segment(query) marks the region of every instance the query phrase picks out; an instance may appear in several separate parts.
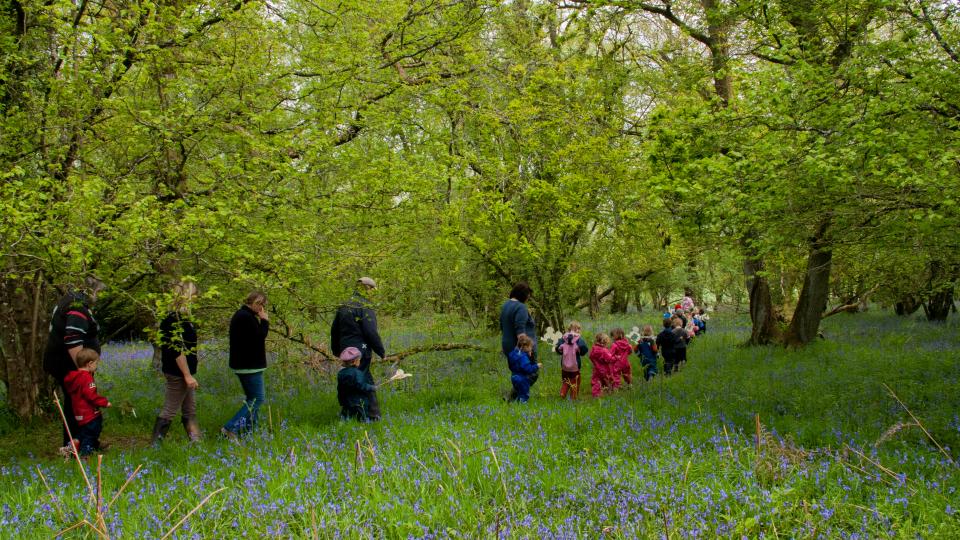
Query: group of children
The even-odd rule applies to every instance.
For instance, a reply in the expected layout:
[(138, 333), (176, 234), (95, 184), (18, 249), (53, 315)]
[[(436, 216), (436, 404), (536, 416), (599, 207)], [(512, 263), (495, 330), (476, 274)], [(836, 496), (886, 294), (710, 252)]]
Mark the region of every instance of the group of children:
[[(677, 304), (672, 312), (668, 311), (664, 314), (662, 331), (655, 336), (652, 325), (645, 325), (636, 343), (632, 344), (622, 328), (614, 328), (608, 333), (601, 332), (594, 335), (594, 345), (589, 349), (581, 334), (582, 330), (580, 323), (573, 321), (554, 347), (554, 351), (560, 355), (561, 373), (560, 397), (566, 399), (577, 399), (581, 384), (582, 357), (586, 354), (592, 363), (591, 396), (596, 397), (616, 390), (625, 385), (632, 385), (633, 377), (630, 355), (635, 353), (639, 358), (644, 381), (648, 381), (658, 373), (658, 355), (664, 357), (664, 375), (674, 374), (687, 360), (687, 345), (695, 336), (705, 333), (707, 317), (703, 310)], [(507, 356), (513, 390), (511, 398), (521, 402), (528, 401), (530, 388), (537, 380), (542, 364), (533, 362), (533, 341), (524, 335), (518, 337), (517, 347)]]

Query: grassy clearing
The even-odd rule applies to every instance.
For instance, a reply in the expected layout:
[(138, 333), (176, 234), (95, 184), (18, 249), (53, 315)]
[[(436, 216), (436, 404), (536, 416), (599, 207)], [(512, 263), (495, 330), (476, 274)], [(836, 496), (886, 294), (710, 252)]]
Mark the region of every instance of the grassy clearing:
[[(742, 349), (744, 320), (715, 317), (708, 334), (693, 344), (687, 369), (672, 378), (655, 380), (600, 400), (559, 401), (559, 361), (544, 351), (545, 370), (525, 407), (502, 401), (510, 383), (497, 353), (451, 352), (416, 356), (403, 366), (415, 376), (380, 392), (386, 420), (374, 426), (339, 422), (331, 375), (303, 371), (292, 355), (281, 354), (267, 375), (269, 410), (264, 411), (264, 430), (236, 445), (211, 436), (199, 445), (188, 445), (178, 425), (160, 449), (145, 446), (162, 391), (160, 380), (149, 371), (149, 349), (137, 344), (110, 346), (99, 381), (102, 392), (115, 402), (131, 404), (138, 416), (108, 411), (104, 438), (121, 446), (103, 456), (105, 503), (140, 464), (138, 476), (102, 517), (111, 537), (161, 538), (209, 494), (224, 487), (175, 531), (176, 538), (248, 537), (455, 537), (629, 538), (796, 537), (803, 538), (960, 537), (959, 469), (929, 441), (883, 385), (889, 385), (949, 453), (960, 446), (960, 341), (956, 319), (945, 327), (873, 313), (829, 318), (823, 327), (828, 339), (798, 353), (774, 348)], [(13, 537), (46, 538), (93, 514), (77, 465), (52, 458), (59, 436), (53, 424), (6, 428), (0, 444), (5, 454), (0, 482), (0, 520)], [(200, 421), (210, 435), (239, 407), (240, 391), (219, 344), (210, 344), (201, 362)], [(470, 332), (447, 319), (384, 322), (389, 350), (400, 350), (416, 342), (465, 340)], [(587, 333), (655, 321), (634, 316), (585, 324)], [(67, 537), (96, 537), (88, 528), (68, 532)], [(478, 339), (495, 350), (496, 337)]]

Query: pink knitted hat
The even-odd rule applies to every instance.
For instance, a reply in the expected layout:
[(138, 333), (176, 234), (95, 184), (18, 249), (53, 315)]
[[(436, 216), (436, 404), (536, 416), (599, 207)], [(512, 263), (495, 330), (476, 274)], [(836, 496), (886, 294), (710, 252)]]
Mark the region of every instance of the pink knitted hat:
[(347, 347), (340, 353), (339, 358), (342, 361), (351, 361), (360, 358), (361, 354), (360, 350), (355, 347)]

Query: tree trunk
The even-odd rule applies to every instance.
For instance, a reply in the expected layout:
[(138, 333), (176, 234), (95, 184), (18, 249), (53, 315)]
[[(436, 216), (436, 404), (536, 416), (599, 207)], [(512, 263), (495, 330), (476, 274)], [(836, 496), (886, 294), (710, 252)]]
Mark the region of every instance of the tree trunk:
[(591, 286), (588, 293), (589, 294), (588, 303), (589, 316), (593, 319), (596, 319), (600, 314), (600, 301), (601, 299), (597, 291), (597, 286)]
[(802, 347), (809, 343), (816, 338), (821, 320), (826, 307), (829, 294), (829, 285), (832, 263), (832, 250), (825, 239), (831, 220), (826, 219), (819, 224), (817, 232), (811, 240), (810, 251), (803, 286), (791, 322), (784, 339), (785, 344), (794, 347)]
[(950, 281), (948, 281), (951, 276), (949, 271), (941, 261), (935, 260), (930, 263), (930, 292), (923, 307), (928, 321), (935, 322), (945, 322), (954, 304), (954, 284)]
[(772, 343), (780, 336), (772, 301), (768, 280), (764, 274), (765, 268), (763, 261), (756, 251), (749, 243), (749, 235), (747, 235), (741, 243), (746, 255), (743, 266), (746, 279), (746, 287), (749, 297), (749, 309), (752, 326), (751, 336), (748, 341), (747, 345), (764, 345)]
[(912, 315), (914, 313), (922, 307), (922, 303), (915, 295), (907, 295), (899, 301), (895, 303), (894, 308), (896, 314), (900, 316)]
[(628, 293), (621, 288), (616, 288), (612, 294), (611, 311), (612, 314), (622, 314), (626, 313), (628, 309), (629, 299)]
[(924, 306), (924, 310), (928, 321), (935, 322), (945, 322), (948, 316), (954, 303), (953, 289), (936, 292), (930, 298)]
[(51, 393), (52, 387), (51, 381), (43, 369), (43, 359), (48, 332), (47, 295), (42, 273), (38, 272), (33, 278), (22, 280), (4, 279), (0, 285), (0, 376), (6, 385), (8, 406), (22, 419), (28, 419), (40, 414), (40, 401)]

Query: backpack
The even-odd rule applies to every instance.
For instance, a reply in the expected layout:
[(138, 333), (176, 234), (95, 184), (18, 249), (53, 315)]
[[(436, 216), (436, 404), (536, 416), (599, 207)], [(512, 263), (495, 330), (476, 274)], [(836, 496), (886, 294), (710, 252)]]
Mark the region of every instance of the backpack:
[(562, 356), (561, 361), (561, 367), (563, 371), (574, 372), (580, 370), (577, 362), (577, 358), (579, 350), (578, 344), (579, 336), (573, 333), (569, 333), (563, 336), (563, 342), (560, 346)]

